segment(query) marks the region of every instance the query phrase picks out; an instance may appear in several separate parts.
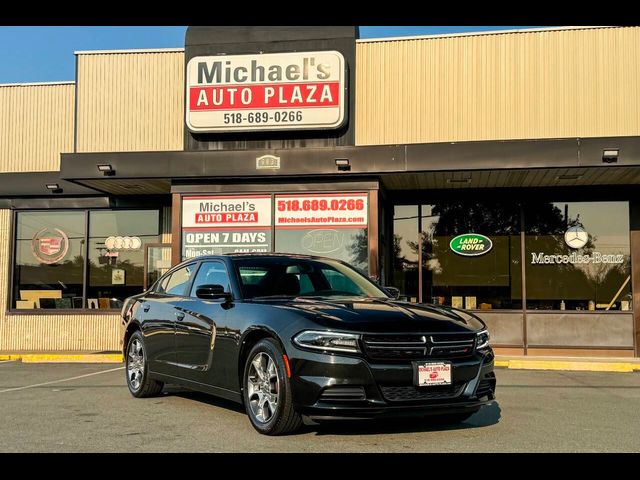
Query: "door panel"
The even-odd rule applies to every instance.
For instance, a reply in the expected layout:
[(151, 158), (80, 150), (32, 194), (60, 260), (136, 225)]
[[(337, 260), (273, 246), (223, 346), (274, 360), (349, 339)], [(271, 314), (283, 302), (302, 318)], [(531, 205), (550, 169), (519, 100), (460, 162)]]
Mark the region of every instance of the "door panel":
[(223, 300), (210, 300), (197, 298), (195, 293), (200, 285), (220, 285), (228, 292), (230, 291), (229, 278), (225, 265), (219, 261), (202, 262), (192, 283), (188, 297), (182, 299), (176, 306), (176, 347), (178, 367), (180, 371), (180, 376), (196, 381), (213, 385), (219, 385), (221, 380), (214, 370), (217, 329), (225, 323), (227, 303)]
[(192, 380), (213, 385), (218, 384), (211, 371), (213, 365), (218, 323), (224, 323), (226, 312), (222, 307), (220, 301), (209, 301), (198, 299), (184, 298), (175, 307), (176, 326), (175, 344), (179, 376)]
[(178, 362), (176, 350), (176, 307), (187, 292), (192, 274), (195, 270), (197, 264), (191, 264), (177, 270), (168, 276), (162, 279), (155, 292), (150, 292), (141, 306), (144, 315), (143, 330), (146, 342), (151, 371), (169, 375), (179, 375), (180, 369), (176, 366)]

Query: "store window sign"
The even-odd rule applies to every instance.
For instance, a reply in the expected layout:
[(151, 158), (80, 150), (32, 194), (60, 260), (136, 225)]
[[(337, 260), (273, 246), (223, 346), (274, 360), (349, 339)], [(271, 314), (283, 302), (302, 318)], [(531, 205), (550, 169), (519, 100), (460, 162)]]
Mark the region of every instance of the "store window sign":
[[(366, 228), (368, 221), (368, 193), (333, 193), (329, 194), (304, 194), (276, 195), (276, 215), (275, 224), (277, 228), (300, 228), (321, 227), (344, 228)], [(329, 232), (316, 232), (315, 237), (322, 236), (328, 239), (333, 235)]]
[(450, 242), (450, 249), (455, 253), (462, 256), (467, 256), (471, 257), (484, 255), (492, 249), (493, 243), (490, 238), (480, 234), (470, 233), (455, 236)]
[(193, 258), (201, 255), (246, 252), (266, 252), (271, 250), (271, 214), (272, 204), (270, 195), (254, 195), (252, 196), (207, 196), (187, 197), (183, 199), (182, 215), (183, 227), (183, 258)]
[(321, 129), (333, 129), (341, 127), (345, 119), (345, 61), (343, 55), (336, 51), (317, 51), (251, 55), (198, 56), (191, 59), (186, 67), (186, 125), (192, 132), (210, 132)]
[(45, 264), (55, 264), (62, 260), (67, 254), (69, 246), (69, 240), (65, 232), (57, 228), (45, 228), (39, 230), (32, 238), (32, 253), (39, 262)]
[(142, 245), (142, 241), (140, 237), (134, 236), (110, 236), (105, 239), (105, 245), (107, 249), (112, 250), (137, 250), (141, 249)]
[[(575, 251), (568, 254), (549, 254), (542, 252), (531, 252), (531, 264), (622, 264), (626, 261), (624, 254), (605, 254), (599, 251), (587, 252), (582, 254)], [(589, 241), (589, 234), (582, 226), (574, 226), (567, 229), (564, 235), (564, 242), (571, 248), (575, 250), (581, 249), (587, 245)]]
[(341, 249), (344, 243), (344, 234), (338, 230), (334, 229), (314, 229), (307, 232), (301, 240), (303, 249), (308, 252), (320, 254), (326, 254), (335, 252)]

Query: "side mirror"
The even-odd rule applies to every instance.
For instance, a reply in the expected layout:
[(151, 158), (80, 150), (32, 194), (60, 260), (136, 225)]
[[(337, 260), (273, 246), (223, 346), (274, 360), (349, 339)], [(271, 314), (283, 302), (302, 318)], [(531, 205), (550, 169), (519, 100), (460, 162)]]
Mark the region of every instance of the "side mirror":
[(399, 299), (400, 295), (400, 291), (398, 288), (390, 286), (385, 286), (384, 289), (395, 299)]
[(224, 290), (224, 288), (222, 285), (214, 284), (200, 285), (196, 290), (196, 296), (199, 298), (208, 300), (223, 299), (226, 301), (232, 300), (232, 295)]

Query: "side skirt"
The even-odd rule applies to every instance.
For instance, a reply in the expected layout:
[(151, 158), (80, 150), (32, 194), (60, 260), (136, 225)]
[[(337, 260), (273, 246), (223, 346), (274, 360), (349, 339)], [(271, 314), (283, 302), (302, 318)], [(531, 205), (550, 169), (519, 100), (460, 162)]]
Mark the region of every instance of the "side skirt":
[(242, 404), (242, 396), (239, 392), (235, 392), (224, 388), (209, 385), (165, 374), (160, 374), (153, 372), (149, 372), (151, 377), (151, 378), (170, 384), (175, 384), (183, 386), (193, 390), (203, 392)]

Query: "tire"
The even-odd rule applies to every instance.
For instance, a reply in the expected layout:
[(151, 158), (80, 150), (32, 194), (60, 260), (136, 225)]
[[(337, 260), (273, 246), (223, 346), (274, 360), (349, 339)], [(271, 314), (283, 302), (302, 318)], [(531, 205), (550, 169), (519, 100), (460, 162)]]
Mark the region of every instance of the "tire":
[(164, 383), (153, 379), (149, 377), (148, 361), (145, 347), (143, 334), (139, 331), (135, 331), (130, 338), (127, 347), (125, 361), (125, 373), (128, 387), (131, 394), (135, 397), (140, 398), (157, 396), (162, 390)]
[(478, 410), (470, 412), (458, 413), (435, 415), (426, 417), (429, 422), (437, 425), (441, 425), (458, 424), (464, 422), (476, 413)]
[[(298, 429), (302, 424), (302, 416), (295, 411), (293, 406), (290, 381), (286, 374), (286, 369), (283, 358), (283, 353), (277, 342), (269, 337), (260, 341), (252, 348), (247, 357), (245, 364), (243, 378), (243, 396), (246, 412), (254, 428), (260, 433), (267, 435), (281, 435), (291, 433)], [(258, 364), (263, 376), (259, 375)]]

